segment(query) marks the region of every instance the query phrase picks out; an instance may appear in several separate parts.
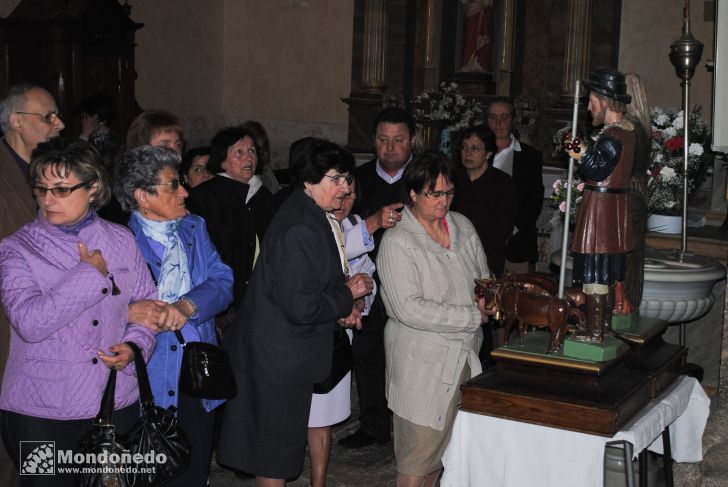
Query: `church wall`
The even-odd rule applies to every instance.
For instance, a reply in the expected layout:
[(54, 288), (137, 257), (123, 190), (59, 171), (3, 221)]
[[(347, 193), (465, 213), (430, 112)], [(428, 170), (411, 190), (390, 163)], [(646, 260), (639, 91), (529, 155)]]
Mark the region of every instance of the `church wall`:
[(136, 34), (137, 47), (135, 52), (137, 73), (136, 94), (139, 105), (144, 109), (159, 108), (168, 110), (183, 118), (206, 116), (215, 116), (221, 114), (223, 105), (223, 31), (221, 27), (223, 20), (223, 0), (200, 2), (185, 0), (158, 0), (153, 2), (145, 1), (132, 1), (132, 20), (145, 24)]
[[(250, 119), (260, 120), (269, 132), (274, 167), (285, 167), (289, 143), (303, 136), (320, 136), (342, 143), (346, 143), (347, 111), (340, 98), (348, 96), (350, 89), (353, 1), (328, 0), (313, 2), (305, 0), (271, 0), (264, 2), (252, 0), (213, 0), (207, 3), (188, 0), (160, 0), (153, 2), (133, 1), (133, 20), (147, 24), (138, 32), (137, 65), (137, 98), (142, 107), (164, 107), (181, 116), (190, 146), (206, 142), (218, 128)], [(170, 39), (175, 48), (160, 44), (159, 39)]]
[[(642, 78), (650, 105), (666, 107), (671, 106), (682, 106), (682, 90), (673, 66), (669, 59), (670, 45), (682, 35), (682, 11), (684, 2), (680, 0), (630, 0), (622, 2), (622, 17), (620, 39), (619, 69), (625, 72), (635, 72)], [(704, 10), (706, 5), (712, 6), (714, 2), (691, 1), (691, 20), (690, 29), (693, 36), (704, 44), (702, 58), (691, 81), (690, 105), (701, 105), (703, 117), (710, 122), (712, 110), (712, 73), (705, 69), (706, 60), (713, 59), (714, 44), (714, 21), (704, 21)]]

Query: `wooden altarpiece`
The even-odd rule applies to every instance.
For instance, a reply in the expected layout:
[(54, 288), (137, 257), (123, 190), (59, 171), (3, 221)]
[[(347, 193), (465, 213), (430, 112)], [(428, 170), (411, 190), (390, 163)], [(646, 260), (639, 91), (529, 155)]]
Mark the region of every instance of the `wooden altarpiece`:
[(130, 20), (130, 7), (113, 0), (22, 0), (8, 17), (0, 20), (0, 91), (20, 82), (30, 82), (46, 88), (55, 97), (68, 133), (80, 133), (80, 115), (75, 108), (84, 98), (97, 93), (111, 95), (117, 105), (117, 118), (113, 128), (119, 133), (125, 133), (131, 121), (140, 110), (135, 98), (134, 86), (136, 77), (134, 65), (135, 32), (144, 25)]

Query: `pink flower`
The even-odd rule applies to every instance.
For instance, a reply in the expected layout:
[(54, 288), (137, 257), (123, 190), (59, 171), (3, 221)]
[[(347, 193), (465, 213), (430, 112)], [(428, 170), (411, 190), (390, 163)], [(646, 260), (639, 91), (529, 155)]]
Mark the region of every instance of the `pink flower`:
[(583, 192), (585, 185), (585, 184), (586, 183), (582, 182), (577, 185), (577, 189), (579, 192)]
[(566, 211), (566, 201), (562, 201), (559, 206), (559, 210), (563, 213), (567, 212)]
[(554, 191), (558, 191), (562, 184), (560, 179), (556, 179), (553, 184), (552, 186)]

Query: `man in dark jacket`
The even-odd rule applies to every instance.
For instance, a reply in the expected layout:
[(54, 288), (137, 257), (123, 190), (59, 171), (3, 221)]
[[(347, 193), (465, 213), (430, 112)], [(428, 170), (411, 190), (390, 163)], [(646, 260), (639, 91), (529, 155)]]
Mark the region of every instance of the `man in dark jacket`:
[[(411, 115), (402, 109), (389, 108), (382, 111), (376, 118), (373, 129), (373, 141), (376, 157), (357, 169), (358, 199), (353, 212), (365, 219), (367, 230), (374, 238), (376, 247), (369, 255), (376, 261), (377, 249), (385, 229), (395, 226), (401, 218), (401, 177), (407, 164), (411, 158), (415, 141), (414, 122)], [(364, 321), (363, 328), (354, 332), (353, 344), (354, 370), (360, 406), (360, 427), (358, 431), (340, 440), (338, 444), (351, 448), (363, 447), (374, 443), (385, 443), (391, 440), (391, 420), (385, 396), (385, 377), (384, 328), (387, 318), (381, 296), (377, 294), (368, 317)]]
[(498, 150), (492, 165), (511, 176), (516, 190), (517, 203), (513, 233), (507, 244), (506, 255), (506, 270), (519, 273), (528, 272), (529, 266), (538, 260), (537, 233), (536, 223), (542, 208), (544, 193), (542, 174), (543, 158), (541, 153), (529, 145), (519, 141), (513, 133), (513, 125), (515, 110), (512, 99), (504, 97), (497, 97), (492, 100), (488, 108), (487, 119), (488, 127), (495, 133)]

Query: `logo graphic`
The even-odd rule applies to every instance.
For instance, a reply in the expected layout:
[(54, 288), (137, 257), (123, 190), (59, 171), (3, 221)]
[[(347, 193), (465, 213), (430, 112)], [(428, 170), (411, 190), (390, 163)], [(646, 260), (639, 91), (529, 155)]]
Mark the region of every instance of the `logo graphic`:
[(20, 458), (23, 459), (20, 471), (20, 475), (55, 475), (55, 441), (20, 441)]

